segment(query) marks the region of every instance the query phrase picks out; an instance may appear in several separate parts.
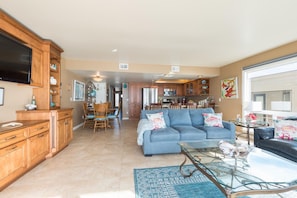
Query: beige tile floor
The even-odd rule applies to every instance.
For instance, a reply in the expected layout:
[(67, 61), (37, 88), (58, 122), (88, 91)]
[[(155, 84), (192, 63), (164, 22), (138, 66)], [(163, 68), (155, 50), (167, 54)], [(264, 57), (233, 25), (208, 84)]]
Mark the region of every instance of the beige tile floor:
[(133, 168), (155, 167), (173, 165), (178, 165), (183, 161), (184, 157), (180, 154), (162, 155), (157, 155), (150, 157), (144, 157), (141, 149), (136, 143), (136, 130), (138, 121), (134, 120), (123, 120), (120, 130), (116, 125), (114, 129), (103, 130), (93, 133), (93, 129), (79, 129), (74, 131), (74, 137), (70, 145), (61, 152), (52, 158), (46, 160), (20, 178), (5, 189), (0, 194), (0, 198), (76, 198), (135, 197), (134, 192), (134, 187)]

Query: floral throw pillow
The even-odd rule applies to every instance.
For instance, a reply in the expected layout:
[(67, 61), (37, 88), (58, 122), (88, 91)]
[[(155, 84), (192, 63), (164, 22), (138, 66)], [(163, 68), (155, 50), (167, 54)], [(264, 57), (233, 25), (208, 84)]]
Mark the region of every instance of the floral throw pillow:
[(224, 128), (223, 124), (222, 123), (222, 113), (203, 113), (204, 119), (204, 125), (206, 126), (219, 127)]
[(166, 128), (165, 120), (164, 119), (163, 112), (159, 112), (159, 113), (150, 114), (146, 114), (146, 115), (148, 119), (149, 120), (153, 122), (154, 129), (165, 128)]
[(277, 138), (289, 140), (293, 140), (297, 141), (297, 121), (287, 120), (278, 120), (274, 122), (275, 132), (275, 138)]

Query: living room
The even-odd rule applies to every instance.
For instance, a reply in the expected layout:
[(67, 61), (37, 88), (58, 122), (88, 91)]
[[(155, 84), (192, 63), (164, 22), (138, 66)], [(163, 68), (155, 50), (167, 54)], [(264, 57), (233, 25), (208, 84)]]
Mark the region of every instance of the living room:
[[(209, 68), (197, 65), (197, 67), (182, 65), (180, 67), (182, 72), (191, 73), (202, 73), (209, 76), (214, 75), (210, 79), (210, 84), (211, 84), (209, 92), (211, 96), (213, 96), (217, 105), (215, 111), (218, 112), (223, 112), (223, 120), (234, 120), (238, 114), (243, 115), (243, 102), (242, 98), (243, 92), (243, 81), (242, 70), (244, 67), (257, 64), (289, 55), (297, 53), (297, 38), (290, 38), (285, 42), (272, 45), (264, 50), (246, 57), (231, 60), (216, 67)], [(80, 127), (83, 121), (82, 116), (82, 102), (76, 102), (68, 100), (72, 97), (72, 90), (73, 80), (78, 80), (83, 82), (87, 82), (84, 76), (79, 75), (78, 72), (82, 70), (89, 70), (94, 71), (99, 68), (103, 71), (117, 71), (117, 61), (111, 62), (87, 60), (77, 60), (76, 57), (69, 58), (65, 58), (63, 54), (68, 52), (61, 45), (65, 52), (62, 53), (61, 66), (61, 107), (66, 108), (73, 108), (73, 125), (75, 129)], [(21, 86), (18, 84), (1, 81), (0, 86), (4, 88), (4, 105), (0, 107), (1, 112), (0, 117), (0, 122), (7, 122), (16, 120), (16, 112), (24, 109), (25, 104), (31, 103), (31, 100), (33, 95), (33, 88), (30, 86)], [(225, 99), (221, 97), (221, 80), (227, 79), (231, 77), (237, 77), (238, 83), (238, 97), (231, 99)], [(155, 73), (165, 73), (171, 70), (171, 64), (153, 64), (131, 63), (129, 69), (136, 74), (148, 72), (153, 68), (156, 69)], [(3, 1), (0, 4), (3, 9), (14, 17), (19, 21), (22, 21), (22, 17), (18, 17), (11, 4), (13, 2)], [(128, 127), (127, 131), (133, 128), (133, 126), (136, 132), (136, 125), (132, 123), (132, 127)], [(153, 157), (153, 159), (147, 159), (147, 161), (160, 160)], [(52, 38), (45, 38), (48, 39), (52, 39), (60, 45), (59, 41)], [(122, 82), (129, 84), (129, 80)], [(36, 32), (36, 34), (45, 34), (40, 32)], [(25, 24), (30, 29), (30, 24)], [(130, 99), (134, 96), (130, 96), (126, 99)], [(22, 97), (16, 97), (16, 93), (20, 96)], [(41, 102), (38, 99), (37, 104)], [(180, 158), (176, 157), (178, 162)], [(216, 59), (215, 55), (212, 59)], [(171, 158), (167, 156), (164, 158)], [(145, 164), (147, 162), (141, 161)], [(75, 140), (74, 142), (78, 144)]]

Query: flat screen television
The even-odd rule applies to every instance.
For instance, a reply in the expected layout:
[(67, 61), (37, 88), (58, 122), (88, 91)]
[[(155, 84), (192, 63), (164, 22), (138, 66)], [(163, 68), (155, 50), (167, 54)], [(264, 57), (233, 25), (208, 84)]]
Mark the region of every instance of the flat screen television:
[(0, 32), (0, 80), (26, 84), (30, 84), (31, 76), (32, 49), (2, 32)]

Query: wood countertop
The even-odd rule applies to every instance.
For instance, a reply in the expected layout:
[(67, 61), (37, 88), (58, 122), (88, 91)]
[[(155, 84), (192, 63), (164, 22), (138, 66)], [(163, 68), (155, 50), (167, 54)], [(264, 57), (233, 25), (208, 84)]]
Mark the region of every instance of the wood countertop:
[[(0, 135), (4, 133), (6, 133), (16, 130), (32, 126), (38, 124), (50, 121), (48, 120), (14, 120), (16, 121), (12, 121), (0, 123)], [(8, 126), (4, 127), (2, 126), (9, 123), (20, 123), (23, 125), (21, 126)]]

